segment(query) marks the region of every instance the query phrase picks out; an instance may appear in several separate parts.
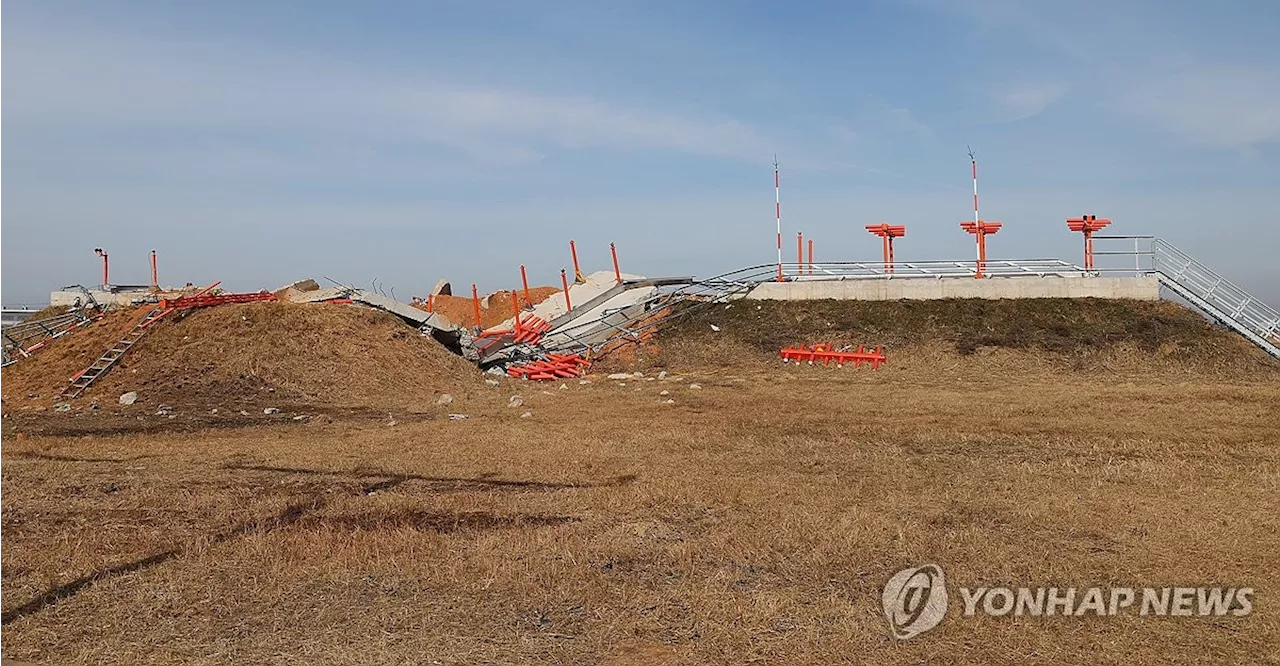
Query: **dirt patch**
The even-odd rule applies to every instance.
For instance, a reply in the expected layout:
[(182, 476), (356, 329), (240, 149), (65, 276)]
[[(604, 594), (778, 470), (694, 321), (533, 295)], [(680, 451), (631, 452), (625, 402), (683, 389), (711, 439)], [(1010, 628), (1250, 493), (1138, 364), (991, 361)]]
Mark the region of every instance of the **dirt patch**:
[(64, 314), (71, 311), (71, 306), (63, 305), (50, 305), (28, 316), (25, 321), (36, 321)]
[(576, 517), (557, 515), (502, 515), (480, 511), (455, 513), (406, 510), (392, 513), (366, 513), (351, 515), (325, 516), (313, 516), (299, 523), (299, 527), (306, 529), (331, 529), (345, 531), (409, 530), (442, 533), (528, 528), (560, 525), (579, 521)]
[[(434, 296), (432, 303), (433, 311), (457, 324), (468, 327), (475, 326), (474, 304), (470, 295), (444, 296)], [(511, 291), (499, 291), (487, 296), (487, 308), (482, 304), (480, 311), (480, 326), (487, 329), (502, 323), (514, 315)], [(553, 294), (561, 293), (559, 288), (543, 286), (530, 288), (530, 300), (532, 304), (541, 303)], [(522, 307), (526, 305), (524, 294), (518, 292), (517, 297)], [(427, 305), (423, 303), (420, 307), (425, 310)]]
[(454, 355), (430, 337), (422, 336), (388, 313), (357, 306), (301, 305), (285, 303), (258, 303), (200, 309), (184, 319), (164, 322), (96, 389), (110, 397), (130, 389), (155, 395), (180, 395), (203, 402), (246, 401), (258, 403), (274, 388), (277, 401), (389, 407), (420, 403), (425, 397), (478, 381), (479, 375), (474, 366)]
[[(429, 337), (422, 336), (390, 314), (358, 306), (266, 302), (222, 306), (192, 311), (188, 316), (163, 319), (105, 376), (76, 401), (77, 406), (99, 401), (104, 408), (115, 408), (119, 394), (134, 390), (152, 412), (160, 402), (176, 407), (194, 405), (239, 409), (252, 407), (317, 404), (336, 407), (373, 406), (384, 409), (420, 405), (438, 393), (462, 389), (479, 382), (479, 371)], [(73, 375), (86, 367), (133, 326), (140, 312), (110, 314), (102, 322), (53, 342), (50, 348), (3, 371), (6, 409), (12, 410), (35, 394), (46, 404)]]
[(31, 396), (43, 399), (43, 404), (63, 389), (75, 374), (85, 369), (121, 338), (154, 306), (146, 305), (109, 312), (100, 319), (52, 341), (35, 354), (3, 369), (0, 374), (3, 380), (0, 392), (7, 407)]

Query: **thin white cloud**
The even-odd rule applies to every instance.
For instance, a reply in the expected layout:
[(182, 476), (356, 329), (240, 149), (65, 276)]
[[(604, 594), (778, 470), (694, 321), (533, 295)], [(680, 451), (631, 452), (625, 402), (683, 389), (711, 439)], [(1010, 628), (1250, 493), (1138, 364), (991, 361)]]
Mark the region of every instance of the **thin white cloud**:
[(1011, 122), (1029, 119), (1042, 113), (1049, 107), (1063, 97), (1068, 89), (1065, 85), (1056, 83), (1044, 83), (1040, 84), (1022, 85), (1007, 89), (997, 95), (997, 100), (1002, 109), (1011, 116), (1005, 120)]
[(1260, 143), (1280, 141), (1280, 78), (1274, 70), (1253, 67), (1227, 66), (1201, 66), (1147, 80), (1122, 93), (1115, 105), (1119, 110), (1151, 122), (1160, 128), (1196, 142), (1223, 147), (1241, 148)]
[(320, 133), (340, 141), (358, 139), (389, 142), (419, 141), (455, 149), (480, 162), (517, 165), (537, 160), (549, 148), (630, 151), (655, 150), (718, 158), (757, 160), (771, 151), (768, 143), (753, 127), (733, 118), (640, 105), (620, 104), (589, 95), (552, 93), (476, 83), (461, 83), (425, 76), (391, 76), (342, 63), (300, 58), (297, 54), (252, 52), (230, 45), (165, 42), (102, 34), (68, 36), (56, 34), (6, 36), (5, 119), (18, 126), (84, 127), (99, 130), (145, 126), (155, 130), (201, 130), (266, 131), (286, 136), (302, 132)]

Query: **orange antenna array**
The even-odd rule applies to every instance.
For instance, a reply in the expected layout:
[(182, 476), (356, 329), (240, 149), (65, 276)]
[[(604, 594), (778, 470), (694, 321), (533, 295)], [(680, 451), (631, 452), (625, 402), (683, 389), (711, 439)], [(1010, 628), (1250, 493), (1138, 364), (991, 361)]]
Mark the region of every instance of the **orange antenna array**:
[(884, 273), (894, 273), (894, 258), (893, 239), (905, 236), (905, 225), (890, 225), (886, 223), (871, 225), (866, 225), (866, 230), (873, 234), (882, 237)]
[(983, 278), (984, 274), (986, 258), (985, 241), (985, 236), (996, 233), (1002, 228), (1002, 223), (980, 220), (974, 221), (967, 221), (959, 223), (964, 230), (976, 236), (977, 250), (977, 260), (975, 278)]
[(1093, 233), (1102, 229), (1111, 224), (1111, 219), (1098, 219), (1096, 215), (1086, 215), (1079, 218), (1071, 218), (1067, 220), (1067, 226), (1071, 231), (1082, 232), (1084, 237), (1084, 269), (1093, 270)]

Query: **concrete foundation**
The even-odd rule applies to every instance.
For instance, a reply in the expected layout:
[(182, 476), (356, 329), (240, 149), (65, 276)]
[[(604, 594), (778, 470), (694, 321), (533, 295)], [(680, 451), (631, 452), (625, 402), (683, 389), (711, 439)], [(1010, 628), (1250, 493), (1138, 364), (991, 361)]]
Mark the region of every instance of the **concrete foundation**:
[[(164, 294), (158, 295), (152, 294), (148, 291), (114, 291), (110, 292), (94, 289), (89, 292), (100, 305), (129, 306), (149, 302), (156, 302)], [(85, 301), (85, 293), (79, 290), (60, 290), (51, 292), (50, 301), (50, 306), (72, 306)]]
[(825, 280), (762, 283), (750, 291), (744, 298), (759, 300), (925, 300), (959, 298), (1003, 299), (1026, 298), (1099, 298), (1110, 299), (1159, 300), (1159, 286), (1156, 276), (1116, 277), (1069, 277), (1047, 276), (1043, 277), (1002, 277), (986, 279), (956, 278), (928, 278)]

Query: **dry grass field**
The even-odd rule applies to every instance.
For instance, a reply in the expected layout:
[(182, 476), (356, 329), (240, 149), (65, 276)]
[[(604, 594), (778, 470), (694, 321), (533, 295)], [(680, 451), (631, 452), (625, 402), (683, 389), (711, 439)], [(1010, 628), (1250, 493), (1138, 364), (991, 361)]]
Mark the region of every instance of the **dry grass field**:
[[(5, 414), (3, 453), (3, 650), (5, 658), (52, 664), (280, 663), (284, 664), (1117, 663), (1280, 663), (1280, 373), (1267, 364), (1212, 372), (1134, 348), (1055, 357), (1036, 350), (915, 345), (895, 349), (881, 370), (782, 366), (732, 336), (715, 343), (691, 334), (660, 342), (669, 378), (568, 382), (565, 387), (515, 382), (469, 389), (445, 407), (424, 394), (416, 408), (330, 412), (298, 405), (278, 417), (213, 426), (184, 406), (170, 425), (126, 427), (156, 405), (59, 414)], [(939, 627), (907, 642), (894, 639), (880, 607), (880, 588), (900, 568), (937, 562), (954, 585), (1251, 586), (1257, 591), (1248, 617), (962, 617), (958, 598)]]

